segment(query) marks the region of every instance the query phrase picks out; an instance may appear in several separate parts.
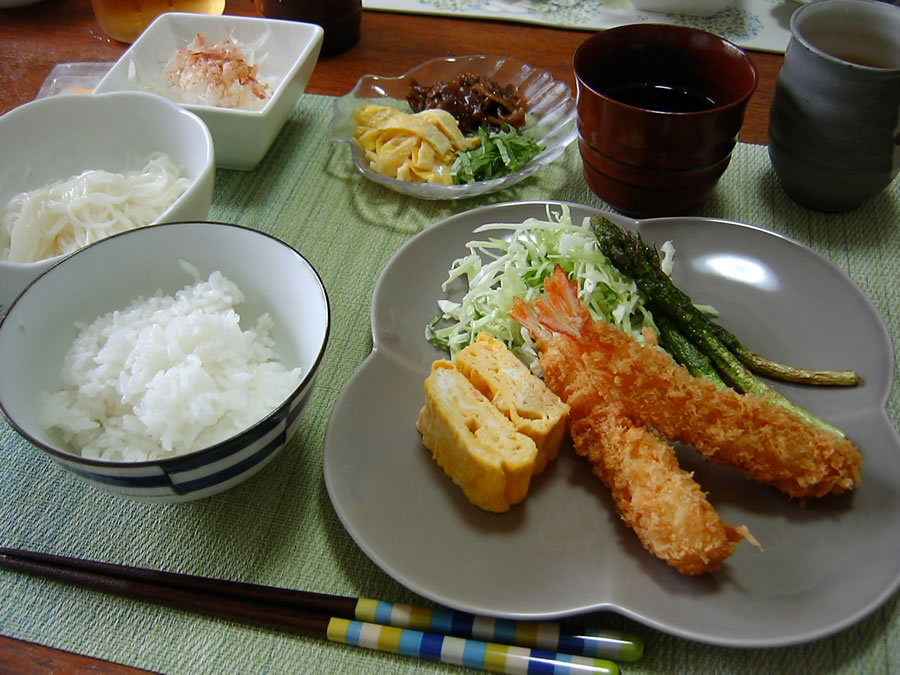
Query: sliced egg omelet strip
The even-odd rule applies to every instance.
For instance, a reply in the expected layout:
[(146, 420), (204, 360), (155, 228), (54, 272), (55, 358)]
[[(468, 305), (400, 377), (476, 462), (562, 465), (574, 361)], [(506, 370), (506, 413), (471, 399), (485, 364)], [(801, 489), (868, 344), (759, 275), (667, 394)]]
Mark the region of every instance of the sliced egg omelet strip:
[(444, 184), (452, 184), (450, 169), (458, 151), (472, 149), (481, 142), (477, 137), (468, 138), (463, 136), (454, 117), (444, 110), (427, 110), (414, 114), (404, 112), (387, 106), (363, 105), (354, 110), (354, 138), (365, 151), (370, 168), (377, 173), (409, 182), (422, 182)]

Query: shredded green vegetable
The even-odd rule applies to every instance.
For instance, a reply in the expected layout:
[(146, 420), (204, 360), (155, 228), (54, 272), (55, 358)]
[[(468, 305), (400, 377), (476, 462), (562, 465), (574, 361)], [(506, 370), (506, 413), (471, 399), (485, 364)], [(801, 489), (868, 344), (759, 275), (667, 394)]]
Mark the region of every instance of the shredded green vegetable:
[[(497, 232), (503, 234), (467, 243), (469, 254), (454, 261), (442, 289), (460, 300), (438, 299), (439, 311), (425, 329), (427, 339), (436, 346), (447, 351), (451, 357), (475, 340), (479, 332), (486, 331), (503, 341), (529, 367), (536, 367), (538, 357), (529, 333), (509, 316), (515, 296), (529, 303), (542, 292), (544, 280), (558, 263), (570, 278), (578, 281), (579, 295), (596, 319), (603, 319), (642, 341), (641, 330), (646, 326), (656, 329), (652, 316), (644, 304), (634, 282), (620, 273), (599, 250), (587, 217), (580, 226), (573, 224), (566, 205), (556, 214), (548, 204), (546, 220), (532, 218), (520, 223), (499, 223), (480, 226), (475, 232)], [(674, 248), (667, 242), (661, 248), (663, 264), (670, 271)]]
[(458, 152), (450, 172), (454, 182), (458, 184), (489, 180), (514, 173), (520, 169), (533, 157), (544, 149), (535, 139), (518, 133), (513, 127), (506, 126), (501, 130), (494, 132), (482, 127), (477, 130), (477, 136), (482, 139), (479, 146), (471, 150)]

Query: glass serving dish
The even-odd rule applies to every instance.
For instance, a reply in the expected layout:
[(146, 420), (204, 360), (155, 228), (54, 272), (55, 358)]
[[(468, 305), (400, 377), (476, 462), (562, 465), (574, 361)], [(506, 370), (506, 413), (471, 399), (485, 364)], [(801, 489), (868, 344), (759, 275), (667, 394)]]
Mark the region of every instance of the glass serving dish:
[[(514, 58), (475, 55), (433, 59), (399, 76), (391, 77), (368, 74), (362, 77), (348, 94), (336, 100), (333, 107), (333, 116), (327, 130), (329, 141), (348, 144), (356, 167), (364, 176), (394, 191), (421, 199), (444, 200), (467, 198), (504, 189), (522, 180), (556, 159), (576, 137), (576, 105), (569, 86), (553, 77), (549, 72), (537, 69)], [(452, 185), (406, 182), (371, 171), (363, 149), (354, 139), (353, 113), (359, 105), (370, 103), (392, 106), (405, 111), (411, 111), (406, 99), (413, 82), (426, 86), (451, 79), (465, 72), (477, 74), (493, 80), (501, 86), (515, 85), (526, 104), (526, 124), (523, 131), (535, 138), (544, 149), (517, 172), (491, 180)]]

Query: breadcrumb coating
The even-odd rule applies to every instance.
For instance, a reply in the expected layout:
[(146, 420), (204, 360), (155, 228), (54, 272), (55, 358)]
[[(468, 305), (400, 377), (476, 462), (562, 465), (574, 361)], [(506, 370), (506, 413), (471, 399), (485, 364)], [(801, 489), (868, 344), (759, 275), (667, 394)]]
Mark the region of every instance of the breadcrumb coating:
[(540, 366), (548, 386), (570, 406), (570, 429), (576, 450), (590, 461), (596, 474), (611, 488), (621, 518), (634, 529), (645, 548), (686, 574), (698, 574), (716, 569), (743, 537), (755, 543), (746, 528), (731, 526), (721, 521), (694, 480), (678, 466), (670, 441), (692, 444), (708, 460), (740, 470), (750, 478), (774, 486), (793, 498), (806, 499), (853, 489), (859, 484), (862, 459), (851, 441), (807, 424), (790, 412), (759, 397), (716, 387), (713, 383), (693, 376), (658, 348), (654, 335), (647, 332), (644, 345), (605, 322), (593, 320), (561, 268), (545, 281), (546, 294), (531, 307), (518, 300), (511, 315), (531, 332), (540, 351)]
[[(585, 375), (577, 384), (621, 404), (623, 410), (635, 423), (656, 429), (669, 440), (691, 444), (710, 461), (738, 469), (752, 479), (774, 486), (793, 498), (806, 499), (854, 489), (860, 481), (862, 457), (850, 440), (804, 422), (791, 412), (760, 397), (720, 388), (702, 378), (696, 378), (657, 347), (655, 336), (646, 331), (644, 346), (605, 322), (592, 320), (586, 309), (573, 294), (569, 282), (560, 270), (561, 279), (555, 275), (546, 281), (547, 298), (536, 301), (535, 313), (554, 341), (571, 342), (567, 350), (568, 369)], [(540, 363), (550, 358), (545, 329)], [(566, 391), (565, 401), (578, 392)], [(569, 376), (569, 390), (577, 380)]]
[(597, 406), (591, 413), (572, 422), (570, 430), (576, 452), (587, 458), (596, 474), (610, 490), (621, 518), (635, 532), (645, 549), (685, 575), (698, 575), (716, 570), (734, 551), (739, 542), (746, 537), (754, 542), (746, 527), (729, 525), (720, 518), (691, 474), (679, 466), (673, 448), (667, 441), (651, 430), (631, 424), (627, 417), (606, 406)]

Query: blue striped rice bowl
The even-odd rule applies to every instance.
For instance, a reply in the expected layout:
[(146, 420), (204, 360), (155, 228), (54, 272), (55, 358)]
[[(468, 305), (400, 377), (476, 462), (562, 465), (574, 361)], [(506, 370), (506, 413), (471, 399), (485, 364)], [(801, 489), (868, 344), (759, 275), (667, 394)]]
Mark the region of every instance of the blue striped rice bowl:
[[(330, 305), (325, 287), (315, 269), (298, 251), (274, 237), (242, 226), (202, 221), (156, 225), (126, 232), (97, 242), (64, 259), (40, 276), (16, 299), (0, 322), (0, 410), (14, 429), (63, 468), (100, 490), (145, 502), (188, 502), (214, 495), (243, 482), (270, 462), (287, 444), (312, 393), (319, 364), (323, 358), (330, 331)], [(155, 460), (131, 462), (88, 459), (63, 446), (58, 437), (42, 427), (39, 417), (43, 394), (58, 389), (64, 354), (73, 341), (76, 323), (88, 323), (95, 318), (155, 292), (173, 293), (185, 284), (185, 262), (204, 276), (219, 270), (242, 289), (249, 318), (267, 311), (273, 318), (275, 349), (287, 367), (301, 369), (302, 378), (286, 399), (270, 413), (240, 433), (208, 447), (188, 453)]]

